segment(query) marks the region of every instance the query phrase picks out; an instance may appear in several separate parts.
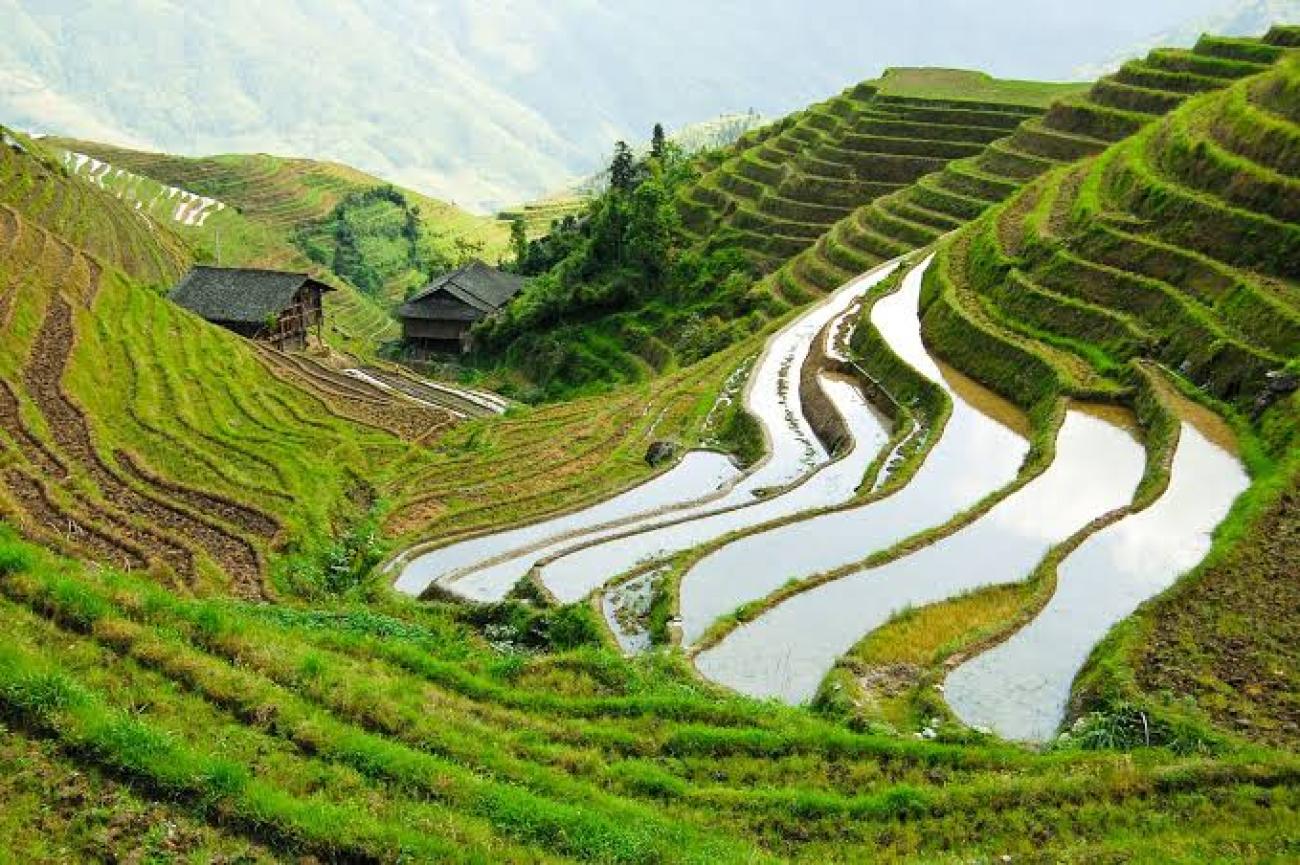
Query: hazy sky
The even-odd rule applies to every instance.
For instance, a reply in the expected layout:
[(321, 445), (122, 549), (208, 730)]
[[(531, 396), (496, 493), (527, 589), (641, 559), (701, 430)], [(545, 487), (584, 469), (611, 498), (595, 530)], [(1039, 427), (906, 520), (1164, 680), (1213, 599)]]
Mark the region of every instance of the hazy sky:
[[(803, 47), (816, 51), (817, 43), (848, 46), (857, 41), (872, 52), (864, 61), (879, 60), (891, 65), (956, 65), (982, 69), (1006, 77), (1067, 78), (1078, 66), (1103, 60), (1158, 32), (1242, 5), (1238, 0), (994, 0), (866, 0), (845, 3), (827, 2), (790, 3), (785, 0), (715, 0), (707, 4), (717, 15), (752, 14), (757, 6), (786, 11), (790, 33), (816, 35), (817, 41), (808, 40)], [(633, 0), (632, 5), (643, 5), (643, 0)]]
[(891, 66), (934, 65), (980, 69), (1002, 77), (1059, 80), (1093, 78), (1099, 66), (1144, 52), (1154, 41), (1191, 44), (1199, 27), (1260, 30), (1277, 18), (1300, 19), (1300, 0), (671, 0), (94, 0), (0, 0), (0, 122), (185, 153), (256, 151), (336, 159), (480, 208), (538, 194), (594, 169), (617, 139), (642, 140), (656, 120), (670, 128), (751, 107), (773, 117), (824, 99)]

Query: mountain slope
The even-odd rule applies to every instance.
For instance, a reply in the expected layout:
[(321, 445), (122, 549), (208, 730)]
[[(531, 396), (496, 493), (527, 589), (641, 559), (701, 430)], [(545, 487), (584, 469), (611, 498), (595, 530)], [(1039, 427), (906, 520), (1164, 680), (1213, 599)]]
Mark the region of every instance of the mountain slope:
[(89, 5), (62, 0), (2, 0), (0, 12), (8, 36), (0, 46), (0, 120), (12, 126), (180, 153), (269, 152), (336, 160), (481, 211), (542, 195), (592, 171), (615, 139), (632, 140), (657, 120), (670, 128), (724, 112), (754, 110), (777, 117), (887, 66), (945, 64), (987, 69), (1003, 77), (1065, 77), (1078, 66), (1112, 56), (1141, 36), (1222, 7), (1225, 0), (1153, 0), (1142, 5), (1106, 0), (1073, 10), (1068, 18), (1042, 2), (1011, 0), (978, 10), (958, 0), (944, 0), (921, 7), (833, 0), (811, 15), (788, 3), (625, 2), (570, 0), (551, 4), (337, 0), (325, 11), (309, 0), (286, 0), (273, 4), (234, 0), (194, 4), (115, 0)]
[[(1140, 407), (1152, 405), (1138, 370), (1152, 371), (1232, 421), (1254, 483), (1239, 500), (1205, 564), (1111, 635), (1080, 682), (1080, 705), (1117, 716), (1143, 711), (1167, 726), (1213, 724), (1240, 736), (1293, 746), (1300, 743), (1294, 700), (1300, 663), (1293, 638), (1296, 582), (1285, 574), (1298, 555), (1296, 499), (1300, 484), (1300, 183), (1300, 59), (1294, 51), (1273, 69), (1227, 88), (1191, 98), (1169, 115), (1095, 157), (1044, 176), (962, 231), (941, 250), (924, 298), (926, 339), (951, 362), (1024, 405), (1081, 390), (1075, 368), (1127, 391)], [(1267, 37), (1272, 44), (1300, 46), (1300, 28), (1277, 28)], [(1004, 359), (1020, 358), (1013, 376)]]
[[(617, 381), (634, 380), (693, 361), (755, 333), (819, 293), (769, 275), (818, 241), (829, 226), (859, 205), (902, 188), (960, 158), (979, 153), (987, 142), (1006, 136), (1027, 118), (1042, 115), (1053, 96), (1080, 91), (1081, 86), (998, 80), (979, 73), (945, 70), (893, 70), (883, 79), (860, 84), (831, 99), (750, 132), (730, 147), (689, 160), (671, 148), (665, 158), (644, 160), (631, 184), (593, 202), (586, 217), (531, 247), (526, 272), (539, 275), (503, 313), (481, 327), (482, 362), (522, 371), (548, 398)], [(828, 267), (825, 281), (839, 284), (864, 269), (850, 264)]]
[(110, 564), (152, 569), (165, 584), (258, 597), (271, 592), (267, 563), (293, 550), (317, 550), (342, 516), (339, 506), (376, 458), (408, 448), (393, 432), (431, 434), (451, 424), (451, 415), (410, 403), (386, 405), (390, 398), (356, 384), (342, 406), (279, 368), (288, 361), (189, 314), (138, 281), (144, 278), (163, 288), (187, 265), (183, 246), (170, 230), (96, 185), (66, 173), (61, 161), (29, 140), (0, 152), (0, 249), (2, 253), (0, 314), (7, 337), (0, 348), (0, 409), (5, 415), (3, 496), (6, 518), (51, 547)]
[[(311, 270), (341, 290), (325, 297), (330, 320), (328, 341), (359, 356), (371, 356), (379, 345), (394, 340), (399, 333), (389, 310), (411, 286), (424, 283), (431, 270), (444, 269), (464, 255), (475, 254), (494, 261), (504, 253), (509, 227), (497, 220), (474, 216), (452, 205), (407, 190), (397, 189), (407, 208), (415, 208), (421, 247), (427, 259), (419, 268), (399, 261), (370, 292), (356, 290), (358, 286), (330, 268), (336, 259), (334, 210), (387, 186), (377, 178), (343, 165), (262, 155), (229, 155), (201, 158), (188, 158), (130, 150), (102, 143), (51, 138), (44, 143), (68, 152), (67, 165), (129, 202), (142, 201), (152, 213), (190, 243), (200, 261), (234, 265)], [(214, 203), (203, 211), (183, 205), (188, 195), (210, 198)], [(370, 258), (385, 258), (381, 249)]]

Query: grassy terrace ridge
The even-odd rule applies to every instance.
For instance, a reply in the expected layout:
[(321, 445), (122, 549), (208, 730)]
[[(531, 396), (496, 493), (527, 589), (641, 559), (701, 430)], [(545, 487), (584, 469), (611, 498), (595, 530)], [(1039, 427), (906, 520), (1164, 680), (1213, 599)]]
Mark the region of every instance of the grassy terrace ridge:
[[(782, 280), (808, 293), (823, 293), (836, 285), (833, 273), (819, 274), (818, 264), (799, 259), (816, 258), (838, 265), (851, 260), (867, 266), (905, 251), (925, 246), (956, 225), (967, 222), (1008, 197), (1027, 182), (1059, 166), (1099, 153), (1115, 141), (1126, 137), (1196, 94), (1226, 88), (1234, 81), (1263, 72), (1287, 52), (1286, 28), (1278, 27), (1261, 39), (1225, 40), (1206, 35), (1193, 49), (1155, 49), (1143, 60), (1134, 60), (1089, 88), (1070, 91), (1055, 85), (1026, 84), (1027, 101), (1047, 108), (1045, 115), (1028, 119), (1007, 136), (999, 137), (968, 158), (960, 159), (906, 187), (864, 203), (843, 218), (845, 224), (870, 225), (870, 232), (854, 236), (840, 223), (830, 229), (838, 245), (819, 242), (787, 265)], [(908, 71), (894, 87), (926, 94), (928, 76), (943, 81), (943, 70)], [(1021, 82), (1004, 82), (1002, 98), (1010, 100)], [(888, 74), (879, 85), (886, 94), (890, 79)], [(981, 92), (972, 82), (970, 93)]]
[[(387, 186), (381, 179), (341, 164), (296, 158), (235, 154), (206, 157), (184, 157), (130, 150), (98, 142), (53, 138), (44, 140), (46, 146), (93, 157), (114, 167), (98, 182), (110, 190), (147, 203), (155, 200), (158, 183), (221, 201), (227, 208), (210, 214), (200, 225), (184, 225), (168, 218), (170, 199), (153, 208), (156, 216), (190, 244), (198, 261), (212, 263), (220, 253), (222, 264), (308, 270), (341, 290), (325, 297), (330, 324), (326, 339), (341, 349), (364, 357), (398, 336), (389, 308), (414, 286), (423, 282), (425, 274), (396, 268), (380, 290), (367, 294), (328, 269), (333, 254), (324, 250), (309, 258), (314, 247), (333, 249), (331, 214), (344, 199)], [(473, 215), (453, 205), (403, 188), (400, 192), (417, 211), (424, 244), (435, 254), (452, 260), (464, 250), (495, 262), (505, 251), (509, 226), (499, 220)], [(377, 260), (393, 256), (377, 240), (366, 251)], [(132, 173), (135, 177), (117, 177), (117, 169)]]
[[(1300, 57), (1290, 56), (1263, 73), (1191, 98), (1172, 113), (1076, 167), (1047, 174), (957, 234), (944, 248), (926, 286), (924, 333), (929, 344), (954, 365), (1027, 406), (1069, 390), (1077, 368), (1117, 389), (1116, 395), (1148, 414), (1159, 403), (1143, 395), (1148, 380), (1179, 391), (1231, 423), (1253, 482), (1217, 533), (1207, 561), (1113, 632), (1077, 682), (1073, 712), (1094, 711), (1112, 719), (1117, 737), (1130, 736), (1139, 713), (1172, 739), (1236, 737), (1294, 748), (1300, 744), (1293, 612), (1298, 586), (1282, 575), (1298, 555), (1296, 492), (1300, 487), (1300, 394), (1291, 383), (1300, 369), (1300, 295), (1296, 291), (1300, 171), (1288, 147), (1264, 146), (1294, 138), (1300, 130)], [(944, 658), (1013, 628), (1050, 596), (1051, 574), (1045, 571), (1025, 584), (964, 598), (913, 614), (936, 628), (928, 642), (902, 620), (860, 646), (850, 667), (859, 676), (905, 662), (917, 681), (886, 709), (895, 719), (934, 709), (923, 688), (942, 674)], [(1039, 373), (1022, 366), (1016, 374), (994, 362), (1006, 349), (972, 350), (971, 327), (990, 316), (1000, 324), (993, 336), (1006, 347), (1030, 341), (1046, 364)], [(897, 640), (908, 640), (914, 648), (890, 654)]]
[(719, 155), (696, 184), (685, 189), (678, 200), (687, 230), (696, 236), (716, 235), (711, 244), (735, 244), (757, 259), (760, 272), (771, 270), (815, 240), (840, 216), (877, 196), (941, 169), (949, 160), (979, 153), (982, 146), (1005, 135), (1027, 117), (1040, 113), (1054, 96), (1080, 90), (1079, 86), (1000, 81), (979, 73), (929, 69), (889, 69), (881, 79), (862, 83), (825, 102), (749, 133)]
[(981, 102), (1000, 105), (1022, 105), (1045, 108), (1057, 99), (1085, 90), (1088, 85), (1072, 82), (1061, 83), (999, 79), (978, 71), (923, 67), (898, 67), (886, 69), (881, 77), (870, 83), (876, 86), (882, 95), (915, 98), (927, 100), (951, 100), (959, 102)]
[[(594, 644), (530, 656), (485, 645), (451, 607), (387, 603), (307, 609), (182, 598), (144, 580), (63, 562), (3, 535), (0, 539), (0, 604), (9, 625), (0, 640), (0, 711), (20, 742), (48, 741), (84, 767), (160, 800), (178, 802), (213, 826), (201, 843), (235, 849), (254, 838), (273, 854), (392, 861), (400, 856), (475, 861), (679, 862), (896, 860), (941, 857), (954, 850), (989, 858), (1046, 854), (1059, 861), (1093, 861), (1102, 850), (1188, 862), (1222, 855), (1286, 855), (1300, 769), (1290, 755), (1249, 750), (1183, 758), (1157, 749), (1139, 757), (1073, 751), (1036, 755), (994, 744), (925, 743), (859, 732), (809, 714), (712, 693), (665, 659), (631, 663)], [(581, 609), (562, 621), (501, 620), (497, 640), (523, 639), (538, 624), (556, 645), (582, 637)]]
[[(642, 459), (652, 432), (686, 442), (696, 437), (724, 379), (750, 348), (742, 346), (666, 378), (592, 401), (537, 410), (514, 408), (506, 418), (469, 422), (449, 434), (455, 419), (447, 412), (404, 400), (301, 356), (253, 345), (176, 307), (136, 279), (164, 261), (178, 273), (184, 246), (166, 225), (123, 205), (112, 190), (70, 175), (35, 142), (24, 152), (3, 148), (4, 193), (0, 200), (0, 320), (7, 337), (0, 347), (0, 454), (0, 510), (28, 536), (74, 556), (149, 571), (162, 583), (201, 594), (234, 592), (245, 596), (312, 595), (344, 590), (400, 536), (471, 529), (486, 522), (559, 509), (631, 484), (650, 475)], [(84, 237), (98, 255), (76, 245)]]

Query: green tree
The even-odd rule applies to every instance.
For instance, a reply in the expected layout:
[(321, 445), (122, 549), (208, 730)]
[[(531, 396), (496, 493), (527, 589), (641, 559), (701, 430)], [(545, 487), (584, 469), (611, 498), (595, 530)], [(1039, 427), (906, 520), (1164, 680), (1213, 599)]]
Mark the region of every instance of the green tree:
[(680, 227), (680, 220), (671, 195), (658, 178), (652, 178), (641, 183), (632, 194), (631, 210), (625, 232), (624, 263), (633, 268), (641, 275), (646, 288), (654, 290), (662, 286), (671, 263), (670, 257), (673, 240)]
[(665, 154), (666, 143), (667, 143), (663, 127), (661, 123), (656, 123), (653, 128), (651, 143), (651, 157), (657, 159), (662, 159)]
[(523, 272), (528, 255), (528, 242), (525, 227), (525, 223), (522, 217), (517, 217), (511, 222), (510, 237), (511, 248), (514, 254), (514, 269), (518, 272)]
[(636, 165), (634, 156), (630, 148), (624, 140), (616, 142), (614, 155), (609, 170), (611, 188), (619, 192), (629, 192), (635, 184), (636, 174)]

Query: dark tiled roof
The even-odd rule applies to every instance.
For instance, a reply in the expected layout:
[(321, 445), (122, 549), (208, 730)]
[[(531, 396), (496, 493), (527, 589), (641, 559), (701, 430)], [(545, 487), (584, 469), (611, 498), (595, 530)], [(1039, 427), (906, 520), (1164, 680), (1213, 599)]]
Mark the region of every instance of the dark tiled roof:
[(298, 290), (306, 283), (325, 291), (334, 290), (305, 274), (280, 271), (199, 266), (192, 269), (171, 292), (170, 299), (210, 321), (259, 324), (280, 313), (289, 306)]
[(498, 310), (519, 292), (524, 283), (524, 277), (494, 269), (477, 259), (460, 268), (438, 277), (410, 299), (398, 311), (398, 317), (419, 318), (439, 318), (450, 317), (429, 309), (420, 303), (444, 292), (484, 315)]

